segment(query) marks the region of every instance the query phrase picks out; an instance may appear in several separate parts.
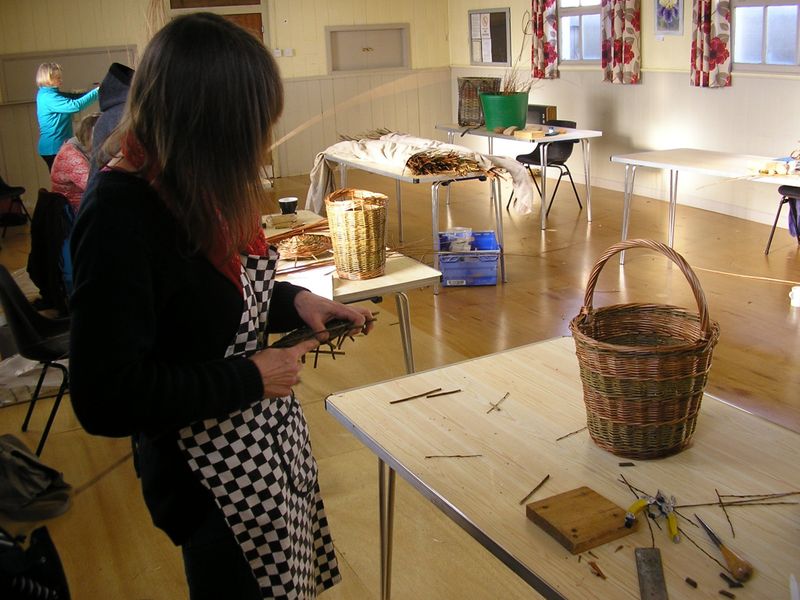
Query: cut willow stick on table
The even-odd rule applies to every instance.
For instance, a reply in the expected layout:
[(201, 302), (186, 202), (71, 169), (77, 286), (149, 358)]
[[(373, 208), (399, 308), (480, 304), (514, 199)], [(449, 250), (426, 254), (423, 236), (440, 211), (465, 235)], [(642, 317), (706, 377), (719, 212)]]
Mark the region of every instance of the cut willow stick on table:
[(506, 393), (500, 400), (495, 403), (490, 403), (491, 407), (486, 412), (486, 414), (488, 414), (494, 410), (501, 410), (499, 407), (501, 403), (509, 397), (510, 393), (511, 392), (506, 392)]
[(430, 394), (438, 392), (443, 389), (440, 387), (422, 393), (402, 398), (395, 400), (389, 402), (389, 404), (396, 404), (428, 396)]
[(551, 475), (547, 474), (518, 504), (522, 505), (534, 495), (549, 479)]
[(266, 237), (266, 241), (272, 244), (276, 243), (303, 233), (307, 233), (311, 231), (322, 231), (328, 229), (328, 219), (322, 219), (322, 220), (309, 224), (293, 228), (281, 233)]
[(427, 398), (432, 398), (459, 393), (463, 390), (460, 389), (456, 389), (452, 390), (443, 392), (432, 393), (425, 396)]

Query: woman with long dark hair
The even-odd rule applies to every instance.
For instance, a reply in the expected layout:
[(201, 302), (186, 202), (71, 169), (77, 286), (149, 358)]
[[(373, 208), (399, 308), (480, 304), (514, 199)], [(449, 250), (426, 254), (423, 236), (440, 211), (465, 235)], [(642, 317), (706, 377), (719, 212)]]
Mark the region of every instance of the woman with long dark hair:
[(277, 253), (265, 243), (259, 223), (259, 204), (263, 194), (259, 173), (283, 99), (277, 67), (267, 50), (250, 34), (216, 15), (201, 13), (175, 18), (152, 38), (135, 73), (125, 116), (109, 143), (115, 156), (89, 185), (73, 234), (74, 290), (71, 304), (72, 332), (70, 357), (72, 402), (79, 420), (90, 434), (133, 437), (144, 496), (154, 522), (182, 549), (191, 598), (311, 598), (340, 579), (317, 482), (317, 466), (311, 454), (306, 423), (291, 387), (298, 382), (301, 357), (320, 342), (311, 340), (286, 349), (264, 348), (265, 333), (306, 325), (318, 332), (332, 317), (350, 320), (354, 330), (368, 332), (372, 314), (365, 308), (344, 306), (273, 278)]

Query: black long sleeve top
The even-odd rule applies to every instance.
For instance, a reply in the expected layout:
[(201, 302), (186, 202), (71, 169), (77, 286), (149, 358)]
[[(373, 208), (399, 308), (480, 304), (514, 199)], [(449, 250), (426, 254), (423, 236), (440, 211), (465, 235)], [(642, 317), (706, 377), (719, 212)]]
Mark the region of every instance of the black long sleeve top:
[[(74, 410), (85, 431), (96, 435), (133, 437), (144, 496), (155, 523), (178, 545), (191, 533), (214, 504), (211, 496), (192, 474), (177, 445), (177, 430), (195, 421), (225, 415), (260, 399), (264, 390), (256, 364), (244, 357), (223, 357), (238, 327), (243, 311), (242, 293), (202, 255), (191, 253), (177, 223), (155, 191), (143, 179), (114, 171), (99, 173), (87, 192), (70, 241), (74, 266), (74, 290), (71, 302), (70, 386)], [(294, 308), (294, 296), (304, 289), (278, 281), (273, 292), (268, 321), (270, 331), (285, 331), (303, 325)]]

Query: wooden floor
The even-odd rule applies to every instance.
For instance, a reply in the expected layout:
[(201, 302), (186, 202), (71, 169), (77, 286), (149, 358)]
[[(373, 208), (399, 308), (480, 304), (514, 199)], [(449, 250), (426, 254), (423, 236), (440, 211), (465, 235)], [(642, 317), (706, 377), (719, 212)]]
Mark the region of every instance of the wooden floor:
[[(437, 297), (430, 288), (409, 293), (416, 365), (421, 370), (555, 336), (569, 335), (568, 322), (580, 311), (587, 277), (599, 253), (620, 238), (621, 192), (593, 189), (593, 223), (588, 225), (569, 188), (560, 190), (546, 233), (540, 232), (538, 207), (532, 215), (508, 214), (505, 223), (508, 283), (491, 287), (443, 289)], [(794, 239), (780, 229), (768, 258), (762, 252), (770, 227), (682, 206), (678, 208), (675, 247), (695, 269), (705, 291), (711, 315), (722, 329), (706, 391), (740, 407), (800, 432), (800, 309), (789, 308), (788, 291), (800, 282), (800, 253)], [(62, 408), (43, 454), (44, 461), (60, 470), (76, 489), (73, 507), (63, 516), (47, 523), (60, 550), (74, 599), (175, 599), (187, 596), (179, 552), (150, 522), (129, 457), (129, 441), (91, 437), (81, 430), (67, 402)], [(381, 304), (377, 329), (368, 337), (345, 346), (346, 356), (321, 359), (318, 368), (307, 367), (297, 391), (306, 410), (344, 581), (323, 598), (355, 600), (378, 598), (377, 466), (374, 456), (324, 412), (324, 397), (333, 392), (402, 375), (404, 370), (393, 301)], [(393, 590), (394, 599), (520, 599), (535, 596), (521, 581), (402, 481), (398, 483)], [(635, 300), (693, 306), (690, 290), (678, 270), (652, 253), (632, 252), (624, 268), (611, 261), (604, 270), (594, 297), (595, 306)], [(393, 205), (391, 245), (426, 262), (432, 262), (429, 188), (403, 186), (405, 245), (398, 245)], [(449, 207), (443, 207), (440, 225), (493, 229), (487, 184), (473, 182), (454, 186)], [(631, 237), (666, 239), (666, 203), (636, 197), (631, 222)], [(0, 432), (15, 433), (34, 447), (50, 407), (42, 401), (27, 435), (19, 431), (26, 406), (22, 404), (0, 409)], [(30, 242), (24, 228), (9, 228), (0, 253), (0, 262), (12, 269), (24, 267)], [(349, 184), (394, 196), (394, 182), (374, 176), (351, 173)], [(278, 179), (270, 210), (278, 196), (306, 194), (307, 178)]]

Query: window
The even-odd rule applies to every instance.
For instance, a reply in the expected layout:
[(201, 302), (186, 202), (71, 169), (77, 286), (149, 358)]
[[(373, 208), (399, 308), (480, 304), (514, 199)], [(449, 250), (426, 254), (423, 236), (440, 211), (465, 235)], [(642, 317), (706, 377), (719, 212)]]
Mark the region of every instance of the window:
[(788, 70), (795, 71), (800, 64), (800, 53), (798, 43), (800, 39), (800, 11), (797, 4), (770, 0), (742, 0), (735, 3), (733, 18), (733, 59), (735, 66), (751, 70)]
[(599, 61), (601, 57), (601, 0), (558, 0), (559, 26), (559, 55), (561, 61)]

